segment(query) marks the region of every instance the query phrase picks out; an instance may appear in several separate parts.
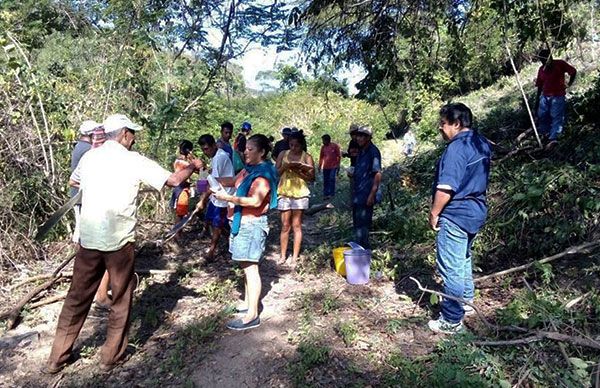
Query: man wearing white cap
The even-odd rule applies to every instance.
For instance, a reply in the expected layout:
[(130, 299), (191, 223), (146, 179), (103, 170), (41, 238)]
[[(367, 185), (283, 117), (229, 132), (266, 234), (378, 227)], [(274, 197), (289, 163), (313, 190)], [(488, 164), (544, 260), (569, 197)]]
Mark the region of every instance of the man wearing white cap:
[(109, 272), (113, 299), (109, 317), (106, 340), (101, 350), (100, 370), (109, 371), (122, 359), (128, 343), (127, 334), (129, 325), (134, 284), (134, 248), (136, 216), (136, 196), (142, 182), (160, 191), (164, 185), (173, 187), (185, 180), (196, 170), (203, 167), (202, 162), (196, 159), (186, 168), (172, 174), (154, 162), (136, 152), (130, 151), (137, 133), (142, 127), (134, 123), (121, 113), (107, 117), (103, 124), (107, 140), (102, 146), (91, 150), (82, 157), (78, 167), (71, 176), (71, 181), (79, 184), (82, 194), (80, 237), (80, 246), (75, 259), (72, 282), (58, 321), (55, 339), (48, 362), (43, 373), (58, 373), (70, 359), (73, 345), (86, 318), (101, 279), (105, 270)]
[[(82, 156), (91, 149), (92, 144), (91, 135), (96, 128), (100, 127), (102, 125), (92, 120), (84, 120), (79, 129), (79, 137), (72, 152), (71, 159), (71, 173), (76, 169)], [(79, 224), (80, 204), (76, 204), (73, 209), (75, 214), (75, 225), (72, 238), (72, 242), (79, 243)], [(73, 197), (78, 193), (78, 187), (70, 187), (70, 196)]]

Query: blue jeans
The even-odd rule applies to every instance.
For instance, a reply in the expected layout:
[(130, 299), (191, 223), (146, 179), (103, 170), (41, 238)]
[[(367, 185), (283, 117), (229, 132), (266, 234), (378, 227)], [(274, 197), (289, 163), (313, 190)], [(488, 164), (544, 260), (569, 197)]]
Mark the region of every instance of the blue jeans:
[[(436, 257), (438, 271), (443, 281), (444, 293), (448, 295), (470, 300), (474, 298), (474, 288), (472, 272), (471, 245), (476, 235), (468, 233), (451, 221), (445, 218), (440, 218), (439, 223), (440, 229), (437, 234), (436, 243), (437, 250)], [(464, 314), (464, 310), (461, 303), (453, 300), (443, 299), (441, 305), (441, 312), (444, 319), (452, 323), (459, 323), (463, 318)]]
[(565, 114), (566, 101), (565, 96), (545, 96), (541, 95), (538, 110), (538, 122), (540, 133), (548, 135), (549, 133), (549, 140), (556, 140), (563, 129)]
[(323, 196), (335, 196), (335, 188), (337, 168), (331, 169), (322, 169), (323, 175)]
[(354, 238), (355, 242), (359, 244), (366, 249), (370, 249), (369, 236), (369, 232), (371, 228), (372, 224), (373, 212), (373, 207), (369, 207), (365, 205), (353, 205), (352, 209)]

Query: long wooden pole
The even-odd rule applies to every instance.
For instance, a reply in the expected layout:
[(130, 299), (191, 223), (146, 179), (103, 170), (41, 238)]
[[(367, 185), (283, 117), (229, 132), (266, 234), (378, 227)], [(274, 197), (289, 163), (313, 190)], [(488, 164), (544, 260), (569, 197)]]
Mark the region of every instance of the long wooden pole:
[(505, 42), (505, 47), (509, 57), (510, 62), (514, 72), (518, 85), (523, 97), (533, 129), (540, 148), (540, 149), (544, 148), (540, 138), (530, 106), (528, 101), (527, 96), (523, 88), (521, 80), (515, 64), (513, 58), (511, 51), (507, 42)]

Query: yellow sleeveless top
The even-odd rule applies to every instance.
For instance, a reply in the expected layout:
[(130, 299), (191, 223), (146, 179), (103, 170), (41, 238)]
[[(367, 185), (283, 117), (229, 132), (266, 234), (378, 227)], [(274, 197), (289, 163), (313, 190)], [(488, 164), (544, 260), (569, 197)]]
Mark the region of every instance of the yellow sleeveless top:
[[(301, 198), (310, 196), (310, 191), (305, 180), (300, 177), (296, 172), (287, 169), (280, 178), (278, 189), (278, 195), (294, 198)], [(300, 160), (303, 163), (308, 164), (307, 160), (307, 154), (303, 150)], [(288, 154), (289, 156), (289, 151), (284, 151), (283, 163), (289, 163)]]

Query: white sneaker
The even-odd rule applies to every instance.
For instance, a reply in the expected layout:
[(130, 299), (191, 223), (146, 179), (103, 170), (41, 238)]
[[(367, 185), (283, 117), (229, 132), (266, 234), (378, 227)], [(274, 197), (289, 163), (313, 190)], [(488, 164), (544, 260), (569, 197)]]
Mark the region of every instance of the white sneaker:
[(462, 323), (462, 321), (458, 323), (452, 323), (447, 321), (441, 316), (436, 320), (431, 320), (428, 322), (428, 326), (432, 331), (436, 333), (451, 334), (456, 334), (461, 332), (465, 330), (464, 326)]
[(475, 314), (476, 313), (473, 307), (472, 307), (468, 305), (463, 305), (464, 315), (466, 316), (470, 316)]
[[(476, 312), (474, 308), (469, 305), (465, 304), (462, 305), (464, 311), (464, 315), (467, 316), (472, 316), (472, 315), (476, 314)], [(469, 300), (470, 303), (473, 303), (473, 300)]]

